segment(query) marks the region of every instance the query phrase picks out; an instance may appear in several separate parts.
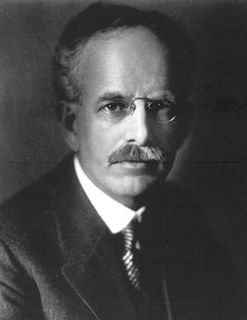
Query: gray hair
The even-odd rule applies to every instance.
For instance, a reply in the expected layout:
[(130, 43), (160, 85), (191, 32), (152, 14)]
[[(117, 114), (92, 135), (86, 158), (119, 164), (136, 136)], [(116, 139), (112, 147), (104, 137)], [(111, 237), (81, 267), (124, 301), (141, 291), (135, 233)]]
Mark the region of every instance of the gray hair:
[(82, 103), (82, 91), (79, 84), (78, 74), (79, 62), (83, 48), (89, 39), (96, 34), (109, 32), (114, 30), (131, 28), (141, 26), (148, 28), (156, 35), (159, 40), (168, 46), (171, 66), (179, 72), (179, 78), (183, 83), (181, 90), (187, 91), (192, 77), (194, 61), (194, 50), (193, 45), (181, 26), (175, 21), (161, 13), (154, 11), (142, 11), (133, 7), (98, 2), (93, 4), (77, 15), (68, 23), (57, 45), (53, 61), (54, 71), (54, 86), (58, 96), (58, 103), (56, 109), (58, 118), (61, 119), (62, 111), (62, 106), (67, 103)]

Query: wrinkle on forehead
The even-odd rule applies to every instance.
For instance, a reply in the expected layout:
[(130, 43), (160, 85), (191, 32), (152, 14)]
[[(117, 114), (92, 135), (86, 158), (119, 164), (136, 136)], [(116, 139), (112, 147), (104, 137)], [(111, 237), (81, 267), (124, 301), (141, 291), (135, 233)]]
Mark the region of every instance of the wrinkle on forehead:
[(99, 36), (94, 39), (90, 40), (83, 52), (81, 62), (82, 81), (81, 86), (87, 91), (92, 83), (97, 87), (98, 92), (109, 91), (121, 91), (123, 95), (142, 96), (158, 95), (158, 92), (163, 92), (168, 86), (168, 52), (166, 48), (156, 37), (152, 32), (145, 28), (136, 28), (130, 29), (121, 34), (120, 38)]

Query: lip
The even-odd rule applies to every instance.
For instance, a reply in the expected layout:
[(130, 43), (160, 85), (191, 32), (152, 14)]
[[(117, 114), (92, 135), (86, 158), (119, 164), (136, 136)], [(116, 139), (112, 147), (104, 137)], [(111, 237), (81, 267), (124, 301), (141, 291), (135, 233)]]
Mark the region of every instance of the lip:
[(155, 161), (125, 161), (116, 163), (114, 163), (124, 168), (132, 170), (147, 170), (157, 168), (157, 167), (159, 163)]

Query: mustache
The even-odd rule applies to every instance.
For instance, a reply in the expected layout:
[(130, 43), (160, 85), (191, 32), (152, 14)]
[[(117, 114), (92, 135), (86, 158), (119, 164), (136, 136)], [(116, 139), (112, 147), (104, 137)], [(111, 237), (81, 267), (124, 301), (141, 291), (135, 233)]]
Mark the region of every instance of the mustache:
[(167, 162), (167, 159), (164, 154), (159, 147), (155, 146), (154, 147), (148, 146), (139, 146), (135, 144), (128, 144), (122, 147), (121, 147), (115, 151), (109, 156), (108, 160), (110, 164), (121, 162)]

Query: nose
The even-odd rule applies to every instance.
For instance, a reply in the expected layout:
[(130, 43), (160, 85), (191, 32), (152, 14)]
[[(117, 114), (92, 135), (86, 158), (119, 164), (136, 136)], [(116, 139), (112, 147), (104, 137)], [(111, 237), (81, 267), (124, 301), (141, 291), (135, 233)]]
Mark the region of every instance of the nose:
[(128, 122), (127, 135), (128, 142), (136, 143), (137, 144), (141, 146), (147, 144), (147, 143), (150, 139), (151, 135), (150, 124), (148, 120), (148, 117), (147, 112), (145, 106), (145, 102), (137, 99), (135, 102), (135, 106), (136, 106), (135, 110)]

